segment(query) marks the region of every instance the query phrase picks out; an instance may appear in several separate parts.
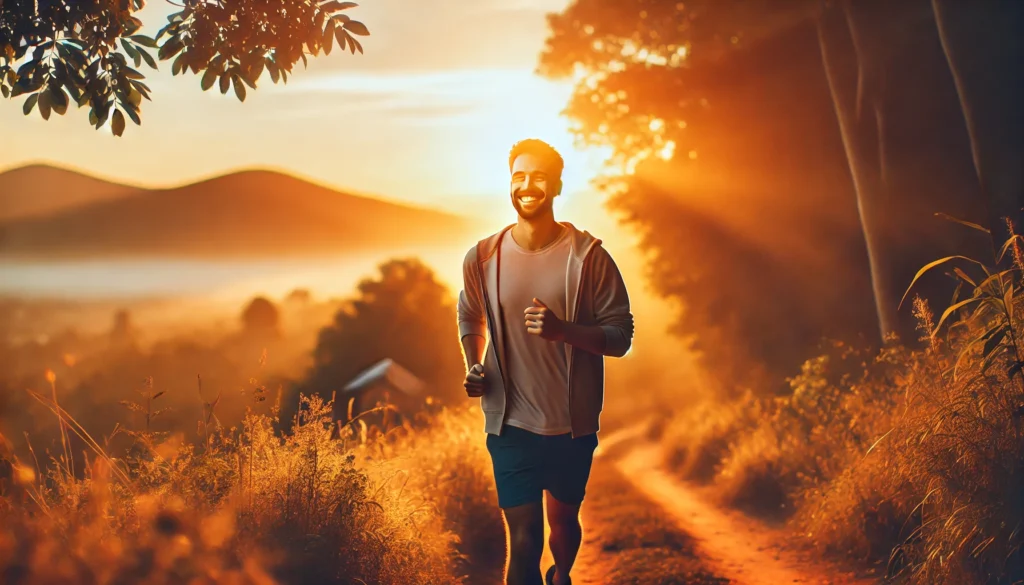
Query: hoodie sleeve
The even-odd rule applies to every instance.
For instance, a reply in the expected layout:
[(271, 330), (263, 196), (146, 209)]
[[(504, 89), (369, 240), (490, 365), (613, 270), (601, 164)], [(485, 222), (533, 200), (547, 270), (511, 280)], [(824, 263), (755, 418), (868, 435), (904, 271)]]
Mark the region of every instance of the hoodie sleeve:
[(479, 273), (476, 263), (477, 250), (475, 245), (467, 254), (463, 263), (463, 272), (464, 286), (459, 295), (457, 310), (460, 340), (467, 335), (477, 335), (486, 338), (486, 324), (484, 304), (481, 296), (483, 290), (479, 278)]
[(597, 323), (605, 333), (605, 355), (615, 357), (623, 357), (630, 349), (634, 331), (634, 321), (625, 284), (620, 272), (611, 256), (602, 246), (598, 245), (592, 252), (591, 274), (594, 299), (593, 308)]

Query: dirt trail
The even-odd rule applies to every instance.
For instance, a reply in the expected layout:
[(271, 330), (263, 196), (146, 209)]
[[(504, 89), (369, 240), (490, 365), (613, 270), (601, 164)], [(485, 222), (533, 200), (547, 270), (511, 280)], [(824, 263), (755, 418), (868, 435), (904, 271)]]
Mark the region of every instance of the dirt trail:
[[(634, 490), (655, 506), (691, 539), (695, 551), (705, 569), (735, 585), (877, 585), (878, 579), (841, 570), (792, 545), (792, 538), (783, 531), (770, 528), (738, 513), (723, 510), (706, 501), (697, 492), (662, 469), (659, 445), (644, 439), (641, 429), (631, 428), (609, 435), (604, 442), (600, 465), (612, 465)], [(689, 583), (688, 579), (663, 583)]]

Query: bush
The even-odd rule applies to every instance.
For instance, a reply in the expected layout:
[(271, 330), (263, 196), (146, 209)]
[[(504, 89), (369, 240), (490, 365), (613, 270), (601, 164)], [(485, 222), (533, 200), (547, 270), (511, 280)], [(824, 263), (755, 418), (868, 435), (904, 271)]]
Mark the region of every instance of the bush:
[[(827, 353), (806, 362), (784, 396), (704, 406), (700, 411), (683, 415), (664, 432), (669, 459), (685, 477), (704, 477), (710, 472), (726, 503), (773, 516), (785, 508), (792, 526), (822, 550), (887, 564), (889, 573), (915, 584), (940, 585), (1009, 584), (1024, 581), (1024, 556), (1021, 552), (1024, 519), (1024, 360), (1019, 293), (1024, 265), (1020, 236), (1013, 235), (1002, 250), (1013, 254), (1013, 266), (1002, 270), (959, 256), (936, 261), (919, 273), (956, 259), (974, 264), (975, 277), (959, 267), (952, 273), (970, 294), (954, 300), (936, 324), (925, 302), (916, 298), (914, 309), (928, 347), (913, 352), (892, 340), (871, 360), (865, 352), (834, 343)], [(939, 335), (945, 322), (951, 323), (946, 336)]]
[[(274, 416), (249, 414), (240, 429), (212, 434), (207, 445), (185, 445), (180, 437), (138, 432), (136, 448), (130, 456), (114, 460), (95, 444), (85, 477), (76, 478), (63, 456), (38, 473), (6, 448), (0, 454), (9, 464), (0, 466), (0, 535), (0, 574), (4, 583), (28, 584), (55, 582), (222, 583), (454, 584), (464, 582), (459, 546), (481, 546), (488, 541), (475, 535), (482, 530), (504, 536), (482, 450), (483, 442), (469, 434), (470, 411), (441, 412), (427, 430), (392, 434), (372, 443), (360, 440), (364, 433), (347, 433), (345, 441), (331, 441), (331, 405), (316, 397), (304, 398), (291, 435), (276, 434)], [(394, 469), (405, 469), (408, 481), (394, 482)], [(64, 427), (89, 437), (65, 416)]]

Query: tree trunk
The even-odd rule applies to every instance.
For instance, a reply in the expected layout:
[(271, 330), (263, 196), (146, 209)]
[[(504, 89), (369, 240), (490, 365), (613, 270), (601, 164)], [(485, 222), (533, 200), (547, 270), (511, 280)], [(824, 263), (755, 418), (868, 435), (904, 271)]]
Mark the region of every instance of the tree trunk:
[(1024, 29), (1024, 4), (1018, 0), (985, 0), (968, 3), (958, 0), (932, 0), (931, 4), (940, 41), (955, 84), (970, 142), (974, 166), (980, 188), (985, 198), (987, 220), (992, 231), (993, 245), (997, 250), (1008, 235), (1003, 218), (1008, 218), (1020, 227), (1021, 209), (1024, 204), (1024, 75), (1024, 41), (1021, 34)]
[[(899, 303), (917, 270), (928, 262), (950, 254), (985, 255), (990, 248), (987, 237), (935, 216), (940, 212), (969, 221), (985, 222), (985, 216), (973, 171), (969, 138), (962, 127), (960, 105), (935, 29), (930, 0), (906, 0), (896, 3), (879, 0), (843, 0), (822, 10), (819, 22), (819, 41), (857, 193), (863, 229), (870, 257), (876, 304), (883, 334), (896, 333), (904, 342), (915, 342), (917, 323), (908, 306)], [(913, 290), (937, 307), (947, 304), (954, 287), (941, 273), (924, 278)]]
[(822, 60), (856, 196), (867, 251), (879, 328), (883, 336), (895, 329), (895, 317), (884, 302), (890, 285), (881, 266), (879, 244), (870, 228), (873, 218), (881, 215), (875, 204), (881, 198), (878, 194), (882, 187), (882, 178), (876, 153), (871, 152), (872, 141), (866, 141), (862, 137), (871, 131), (870, 125), (859, 114), (857, 97), (863, 95), (863, 74), (862, 65), (851, 38), (847, 11), (823, 8), (817, 22), (819, 45)]

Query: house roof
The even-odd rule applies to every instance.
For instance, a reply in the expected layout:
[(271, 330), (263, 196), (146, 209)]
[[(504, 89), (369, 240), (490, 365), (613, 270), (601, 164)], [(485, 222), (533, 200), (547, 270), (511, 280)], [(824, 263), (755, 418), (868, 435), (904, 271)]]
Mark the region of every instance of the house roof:
[(389, 358), (385, 358), (363, 371), (354, 378), (344, 387), (343, 392), (347, 394), (357, 393), (376, 385), (382, 383), (409, 396), (416, 396), (425, 393), (425, 384), (413, 374)]

